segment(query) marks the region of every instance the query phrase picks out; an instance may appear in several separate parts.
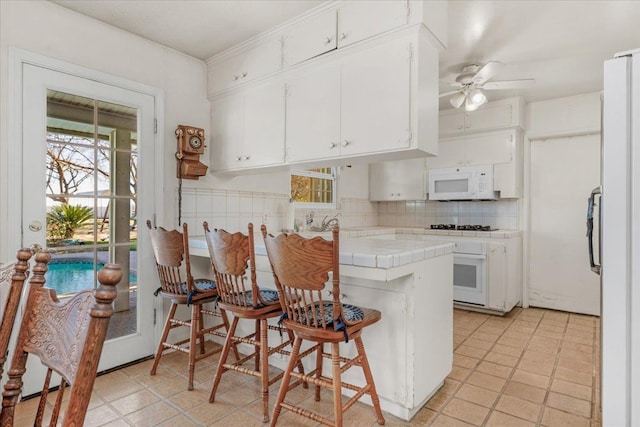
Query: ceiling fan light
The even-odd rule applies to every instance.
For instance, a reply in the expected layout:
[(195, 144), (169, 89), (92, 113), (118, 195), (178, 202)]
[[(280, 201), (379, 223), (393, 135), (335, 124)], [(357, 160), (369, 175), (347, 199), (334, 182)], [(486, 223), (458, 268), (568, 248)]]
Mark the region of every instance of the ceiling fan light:
[(469, 95), (469, 97), (473, 103), (478, 105), (479, 106), (485, 103), (486, 101), (486, 97), (482, 91), (478, 89), (474, 89)]
[(461, 92), (459, 92), (451, 96), (450, 100), (450, 104), (455, 108), (460, 108), (464, 102), (466, 98), (466, 97), (465, 93)]

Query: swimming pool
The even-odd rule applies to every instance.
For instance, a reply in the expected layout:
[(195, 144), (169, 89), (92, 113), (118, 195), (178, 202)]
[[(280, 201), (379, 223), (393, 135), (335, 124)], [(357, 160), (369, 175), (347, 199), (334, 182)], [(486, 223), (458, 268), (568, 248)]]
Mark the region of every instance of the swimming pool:
[[(94, 265), (93, 260), (80, 258), (64, 258), (60, 259), (52, 259), (48, 264), (48, 270), (45, 276), (46, 281), (45, 286), (55, 289), (58, 295), (71, 294), (86, 289), (90, 289), (94, 288)], [(137, 283), (136, 271), (130, 271), (129, 276), (130, 285)], [(105, 264), (98, 261), (97, 267), (99, 271)]]

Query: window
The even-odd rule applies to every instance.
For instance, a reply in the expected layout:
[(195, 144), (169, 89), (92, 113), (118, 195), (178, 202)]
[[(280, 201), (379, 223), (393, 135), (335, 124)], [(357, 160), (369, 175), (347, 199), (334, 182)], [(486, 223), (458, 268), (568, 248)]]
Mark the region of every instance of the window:
[(292, 171), (290, 181), (290, 201), (299, 207), (330, 208), (335, 208), (336, 204), (336, 168), (329, 167), (327, 168), (322, 168)]

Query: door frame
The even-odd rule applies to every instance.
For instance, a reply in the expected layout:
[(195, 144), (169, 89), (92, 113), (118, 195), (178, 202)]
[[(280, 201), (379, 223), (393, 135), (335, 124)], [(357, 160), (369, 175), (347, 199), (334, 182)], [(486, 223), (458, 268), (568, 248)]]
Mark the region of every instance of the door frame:
[[(154, 152), (154, 169), (153, 178), (155, 182), (164, 182), (163, 126), (158, 125), (164, 123), (164, 93), (162, 89), (129, 80), (18, 48), (13, 47), (9, 48), (9, 107), (8, 111), (10, 123), (9, 140), (14, 142), (7, 145), (7, 156), (18, 161), (8, 162), (7, 177), (12, 177), (12, 185), (8, 186), (7, 193), (9, 204), (7, 230), (5, 245), (11, 251), (22, 246), (22, 229), (23, 145), (23, 65), (28, 64), (58, 72), (140, 93), (154, 97), (155, 131), (153, 141), (156, 148)], [(154, 186), (154, 216), (153, 220), (164, 224), (164, 214), (161, 208), (164, 200), (164, 192), (163, 185)], [(163, 318), (164, 306), (160, 298), (153, 300), (153, 310)], [(155, 322), (153, 329), (153, 343), (158, 342), (161, 333), (162, 322)]]

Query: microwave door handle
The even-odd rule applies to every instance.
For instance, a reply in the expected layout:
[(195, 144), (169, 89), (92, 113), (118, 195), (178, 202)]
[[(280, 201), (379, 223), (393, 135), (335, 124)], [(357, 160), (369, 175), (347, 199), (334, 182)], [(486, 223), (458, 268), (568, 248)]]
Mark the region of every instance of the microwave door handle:
[(593, 215), (594, 207), (596, 206), (595, 197), (600, 194), (600, 187), (596, 187), (592, 192), (588, 200), (587, 219), (587, 231), (588, 243), (589, 257), (590, 267), (593, 272), (599, 275), (600, 273), (601, 266), (595, 263), (594, 257), (593, 238)]

